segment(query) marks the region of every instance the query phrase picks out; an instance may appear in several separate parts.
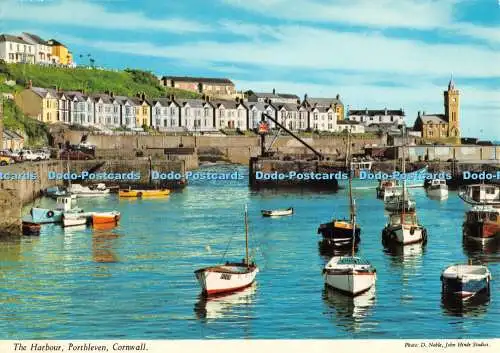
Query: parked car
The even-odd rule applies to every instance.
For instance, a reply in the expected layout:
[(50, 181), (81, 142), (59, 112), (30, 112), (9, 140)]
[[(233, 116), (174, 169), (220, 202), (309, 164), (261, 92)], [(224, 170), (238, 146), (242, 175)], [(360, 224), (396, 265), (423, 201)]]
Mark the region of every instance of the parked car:
[(37, 150), (35, 153), (39, 154), (43, 161), (44, 160), (49, 160), (51, 156), (50, 153), (50, 151), (46, 150)]
[(45, 156), (39, 153), (35, 152), (31, 150), (23, 150), (20, 152), (20, 156), (21, 156), (23, 160), (28, 161), (40, 161), (46, 158), (45, 157)]
[(15, 163), (22, 162), (22, 158), (20, 157), (18, 152), (16, 152), (8, 150), (2, 150), (1, 152), (0, 150), (0, 155), (3, 156), (10, 157), (14, 162)]
[(3, 166), (14, 163), (16, 162), (10, 157), (6, 156), (1, 155), (3, 156), (0, 156), (0, 166)]
[(95, 158), (91, 155), (78, 150), (66, 150), (60, 153), (60, 159), (73, 160), (90, 160)]

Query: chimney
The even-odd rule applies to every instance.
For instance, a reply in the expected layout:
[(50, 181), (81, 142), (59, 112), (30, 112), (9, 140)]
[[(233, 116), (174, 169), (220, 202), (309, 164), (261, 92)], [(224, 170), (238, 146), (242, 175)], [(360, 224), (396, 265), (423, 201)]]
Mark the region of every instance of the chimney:
[(146, 96), (144, 91), (141, 95), (141, 98), (143, 101), (146, 100)]
[(112, 91), (110, 91), (109, 95), (113, 98), (114, 98), (114, 92)]
[(240, 102), (240, 98), (237, 96), (235, 99), (236, 103), (239, 103)]
[(340, 96), (338, 93), (336, 96), (337, 101), (338, 100), (340, 100)]
[(275, 95), (276, 93), (275, 88), (273, 88), (272, 94)]
[(304, 101), (307, 101), (308, 95), (306, 94), (308, 93), (304, 94)]

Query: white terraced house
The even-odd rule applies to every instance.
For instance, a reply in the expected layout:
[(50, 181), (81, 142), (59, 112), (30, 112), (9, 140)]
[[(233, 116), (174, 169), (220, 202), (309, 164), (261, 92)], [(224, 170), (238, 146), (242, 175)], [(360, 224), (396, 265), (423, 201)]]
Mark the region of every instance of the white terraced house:
[(281, 103), (283, 104), (276, 104), (277, 108), (277, 121), (288, 129), (297, 131), (298, 130), (307, 130), (307, 119), (308, 113), (306, 108), (298, 104)]
[(179, 126), (180, 114), (180, 108), (178, 104), (174, 101), (168, 98), (159, 98), (152, 101), (152, 127), (161, 131), (181, 131), (184, 129)]
[(65, 92), (65, 96), (69, 99), (70, 115), (70, 124), (76, 124), (85, 126), (89, 126), (94, 124), (94, 110), (93, 101), (90, 96), (85, 95), (81, 92), (75, 91), (70, 92)]
[(396, 125), (404, 124), (404, 120), (405, 114), (403, 109), (395, 110), (389, 110), (387, 108), (380, 110), (371, 110), (367, 109), (363, 110), (349, 110), (348, 113), (347, 119), (351, 121), (356, 121), (366, 126), (368, 126), (372, 124), (389, 123)]
[(33, 45), (34, 47), (35, 53), (34, 59), (36, 64), (45, 64), (45, 65), (57, 63), (57, 60), (52, 60), (52, 46), (47, 42), (38, 36), (30, 33), (23, 32), (21, 36), (23, 40)]
[(35, 64), (35, 46), (32, 44), (24, 40), (20, 37), (6, 34), (2, 34), (0, 37), (0, 60), (3, 60), (7, 63), (24, 63)]
[(236, 101), (231, 100), (224, 101), (220, 100), (211, 102), (215, 107), (215, 127), (217, 130), (222, 129), (238, 129), (243, 131), (248, 129), (248, 110), (244, 103), (242, 103), (238, 97)]
[[(256, 129), (259, 127), (259, 123), (263, 120), (263, 113), (268, 115), (275, 119), (276, 119), (277, 115), (277, 111), (275, 106), (271, 104), (267, 103), (259, 102), (247, 102), (249, 118), (249, 129)], [(269, 125), (270, 128), (274, 128), (276, 124), (267, 118), (266, 121)]]
[(325, 131), (336, 132), (338, 128), (337, 125), (338, 116), (333, 107), (319, 107), (315, 107), (311, 109), (310, 114), (310, 126), (312, 130)]
[(94, 121), (95, 125), (107, 128), (117, 128), (121, 126), (121, 106), (119, 102), (111, 95), (105, 94), (98, 94), (93, 96), (94, 104)]
[(140, 109), (140, 105), (136, 104), (131, 98), (124, 96), (114, 96), (115, 100), (121, 105), (121, 126), (130, 129), (136, 129), (136, 109)]
[(192, 132), (203, 132), (216, 131), (214, 124), (214, 106), (207, 101), (195, 99), (182, 99), (177, 101), (181, 108), (181, 126)]

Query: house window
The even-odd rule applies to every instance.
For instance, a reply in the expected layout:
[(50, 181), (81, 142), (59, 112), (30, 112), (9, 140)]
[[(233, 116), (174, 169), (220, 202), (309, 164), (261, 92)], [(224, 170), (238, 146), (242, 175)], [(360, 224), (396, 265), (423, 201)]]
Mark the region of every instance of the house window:
[[(185, 108), (185, 112), (186, 116), (190, 116), (190, 109), (189, 108)], [(186, 123), (187, 125), (187, 120)]]
[(126, 115), (130, 115), (130, 107), (126, 107), (125, 111), (126, 113)]
[(318, 119), (318, 114), (316, 111), (314, 114), (314, 120), (317, 121)]
[(118, 113), (118, 106), (114, 106), (114, 113)]
[(129, 125), (130, 121), (130, 120), (131, 119), (127, 118), (124, 120), (126, 121), (126, 125)]
[(147, 107), (143, 107), (142, 111), (143, 115), (147, 115), (147, 110), (148, 112)]
[(171, 119), (171, 126), (175, 126), (176, 124), (175, 123), (175, 119)]
[(118, 118), (116, 117), (114, 117), (114, 124), (116, 124), (117, 126), (118, 122)]
[(328, 113), (328, 120), (333, 120), (333, 114), (332, 113)]
[(155, 108), (156, 115), (160, 115), (161, 113), (161, 108), (157, 107), (158, 108)]
[[(163, 121), (164, 126), (167, 127), (168, 123), (168, 121), (169, 120), (165, 119)], [(158, 124), (156, 125), (160, 125), (160, 124), (158, 119)]]
[(204, 108), (204, 117), (208, 117), (209, 115), (209, 109), (208, 108)]
[(170, 109), (170, 115), (173, 116), (175, 115), (175, 109), (176, 108), (172, 107)]

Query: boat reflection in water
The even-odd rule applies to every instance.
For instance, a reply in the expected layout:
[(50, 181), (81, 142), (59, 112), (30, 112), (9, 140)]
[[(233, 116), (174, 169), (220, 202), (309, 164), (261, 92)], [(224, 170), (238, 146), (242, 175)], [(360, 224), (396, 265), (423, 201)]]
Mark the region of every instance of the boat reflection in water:
[(120, 236), (114, 233), (109, 232), (95, 231), (92, 236), (92, 253), (94, 262), (101, 263), (114, 263), (119, 261), (113, 250), (114, 245), (114, 241)]
[(443, 313), (450, 316), (463, 317), (475, 317), (483, 315), (486, 313), (488, 306), (490, 302), (490, 296), (487, 294), (480, 294), (467, 301), (457, 300), (458, 299), (453, 300), (448, 297), (442, 296), (441, 301), (441, 306)]
[(252, 303), (255, 296), (257, 284), (255, 283), (250, 286), (240, 291), (229, 294), (223, 294), (212, 296), (207, 296), (203, 294), (199, 294), (199, 299), (193, 308), (198, 319), (217, 319), (225, 317), (234, 317), (243, 318), (248, 316), (248, 312), (242, 312), (243, 307), (244, 308), (248, 309)]
[(425, 246), (421, 243), (414, 244), (401, 246), (396, 245), (384, 248), (385, 253), (390, 256), (391, 262), (395, 266), (407, 268), (408, 267), (416, 267), (421, 264), (421, 260), (425, 250)]
[(481, 263), (485, 263), (500, 262), (500, 241), (493, 241), (484, 243), (480, 243), (463, 236), (463, 250), (465, 255), (469, 258), (473, 260), (477, 261)]
[(375, 285), (366, 292), (355, 297), (346, 296), (332, 288), (325, 286), (323, 293), (323, 300), (327, 305), (329, 310), (325, 312), (328, 315), (332, 314), (332, 321), (333, 321), (340, 326), (350, 331), (359, 331), (363, 329), (362, 325), (364, 321), (370, 313), (370, 310), (375, 303), (376, 299), (375, 292), (376, 294)]
[[(325, 264), (334, 256), (345, 256), (353, 254), (351, 249), (340, 249), (336, 247), (331, 245), (328, 241), (322, 240), (318, 242), (318, 250), (321, 257), (325, 260)], [(356, 244), (354, 251), (355, 249), (355, 254), (358, 250), (358, 246)]]

